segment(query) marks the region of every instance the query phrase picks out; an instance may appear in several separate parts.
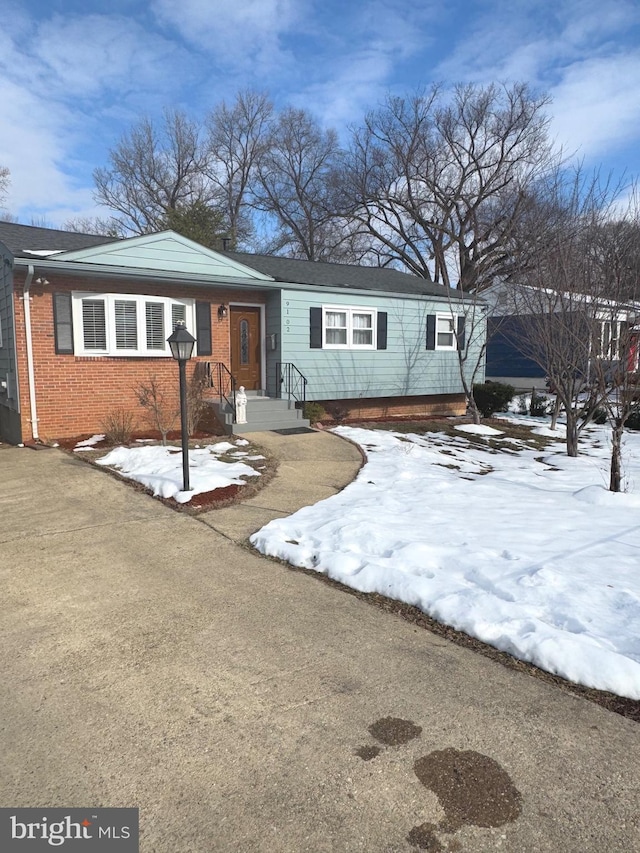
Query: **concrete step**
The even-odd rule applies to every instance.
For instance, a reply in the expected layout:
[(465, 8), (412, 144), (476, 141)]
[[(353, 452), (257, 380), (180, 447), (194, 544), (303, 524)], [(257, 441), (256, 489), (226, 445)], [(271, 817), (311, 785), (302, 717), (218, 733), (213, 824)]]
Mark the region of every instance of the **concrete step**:
[(255, 432), (266, 431), (270, 431), (282, 429), (294, 429), (309, 428), (310, 424), (308, 420), (304, 419), (298, 419), (294, 421), (271, 422), (267, 424), (259, 422), (243, 424), (233, 424), (229, 425), (231, 430), (229, 434), (240, 435)]
[(215, 412), (218, 419), (228, 434), (238, 434), (255, 431), (308, 427), (310, 422), (303, 417), (303, 412), (288, 401), (265, 397), (252, 396), (248, 399), (246, 412), (247, 418), (247, 424), (234, 424), (231, 408), (225, 403), (221, 406), (219, 401), (209, 401)]

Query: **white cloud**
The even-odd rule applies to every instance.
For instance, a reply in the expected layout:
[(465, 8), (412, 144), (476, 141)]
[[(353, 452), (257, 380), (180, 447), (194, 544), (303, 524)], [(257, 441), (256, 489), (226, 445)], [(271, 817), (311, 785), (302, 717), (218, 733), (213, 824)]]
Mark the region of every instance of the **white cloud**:
[(553, 133), (568, 153), (576, 152), (591, 160), (608, 152), (614, 147), (620, 147), (636, 136), (640, 125), (640, 53), (591, 60), (575, 63), (566, 70), (559, 85), (553, 89)]
[(92, 168), (106, 160), (106, 152), (127, 125), (156, 101), (169, 102), (189, 64), (187, 50), (156, 34), (145, 32), (137, 21), (120, 16), (90, 15), (79, 17), (53, 15), (50, 19), (28, 21), (24, 13), (14, 16), (0, 34), (0, 100), (4, 117), (0, 127), (0, 163), (11, 170), (10, 190), (6, 205), (10, 212), (28, 220), (35, 213), (58, 225), (70, 215), (94, 215)]
[(64, 108), (51, 109), (51, 105), (10, 82), (0, 80), (0, 100), (3, 112), (3, 121), (0, 125), (0, 163), (8, 167), (11, 173), (11, 183), (6, 207), (13, 212), (25, 209), (35, 213), (43, 211), (55, 210), (61, 203), (84, 208), (92, 204), (90, 189), (75, 187), (72, 178), (60, 167), (65, 160), (72, 139), (77, 131), (77, 120)]
[(321, 58), (312, 64), (308, 76), (289, 97), (298, 106), (312, 106), (313, 112), (321, 116), (325, 123), (340, 129), (351, 123), (360, 122), (365, 112), (377, 105), (393, 87), (398, 68), (427, 50), (434, 39), (433, 28), (439, 6), (437, 2), (420, 4), (410, 3), (405, 0), (374, 0), (365, 4), (346, 5), (337, 23), (334, 17), (316, 21), (315, 37)]
[(183, 38), (214, 58), (225, 72), (264, 74), (275, 73), (290, 62), (290, 54), (282, 39), (294, 30), (304, 30), (310, 9), (310, 0), (235, 0), (231, 3), (221, 0), (184, 0), (179, 5), (173, 0), (155, 0), (150, 7), (165, 27), (175, 27)]
[(640, 5), (626, 0), (560, 0), (556, 3), (527, 1), (507, 8), (500, 4), (492, 5), (477, 19), (449, 57), (440, 65), (438, 71), (448, 79), (487, 83), (491, 81), (529, 81), (537, 90), (549, 92), (553, 100), (549, 110), (552, 134), (568, 155), (576, 153), (590, 161), (622, 146), (637, 134), (640, 123), (640, 53), (632, 36), (633, 27), (640, 23)]
[(160, 36), (144, 30), (136, 21), (120, 16), (88, 15), (79, 19), (57, 16), (40, 24), (37, 30), (38, 45), (48, 45), (47, 50), (38, 50), (37, 56), (49, 87), (64, 97), (75, 96), (85, 97), (103, 93), (107, 90), (124, 90), (125, 95), (134, 83), (136, 88), (157, 87), (172, 80), (174, 64), (178, 65), (177, 59), (186, 60), (187, 52)]

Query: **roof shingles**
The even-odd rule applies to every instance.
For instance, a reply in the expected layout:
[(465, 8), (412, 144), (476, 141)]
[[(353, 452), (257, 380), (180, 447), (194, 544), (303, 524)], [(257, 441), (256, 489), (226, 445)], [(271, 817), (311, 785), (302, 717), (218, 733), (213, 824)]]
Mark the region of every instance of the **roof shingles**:
[[(379, 292), (446, 297), (448, 289), (422, 278), (390, 268), (317, 262), (267, 255), (259, 255), (237, 252), (221, 252), (220, 254), (274, 278), (277, 282), (330, 288), (340, 288)], [(77, 250), (114, 242), (115, 238), (18, 224), (0, 220), (0, 242), (4, 243), (15, 257), (32, 259), (38, 255), (45, 257), (47, 252), (54, 253)]]

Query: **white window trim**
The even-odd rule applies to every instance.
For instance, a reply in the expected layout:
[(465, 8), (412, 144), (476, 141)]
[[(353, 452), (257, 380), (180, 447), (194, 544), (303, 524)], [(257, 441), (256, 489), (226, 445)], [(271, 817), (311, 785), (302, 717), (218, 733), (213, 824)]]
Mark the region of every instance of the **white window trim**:
[[(458, 315), (450, 313), (436, 313), (435, 330), (435, 350), (448, 351), (457, 351), (458, 347), (457, 326), (458, 328)], [(439, 332), (438, 327), (439, 320), (453, 321), (452, 344), (450, 345), (440, 345), (438, 342), (438, 336)]]
[[(329, 349), (354, 350), (375, 350), (377, 347), (377, 309), (368, 307), (349, 306), (341, 305), (322, 305), (322, 349)], [(346, 313), (347, 317), (347, 343), (343, 344), (327, 343), (326, 334), (331, 327), (327, 326), (326, 320), (327, 312), (333, 312)], [(353, 314), (370, 314), (372, 319), (372, 344), (357, 344), (353, 343)]]
[[(598, 357), (605, 361), (620, 361), (620, 347), (623, 328), (624, 320), (620, 319), (600, 319), (600, 347)], [(609, 340), (605, 348), (605, 326), (610, 328), (609, 336)], [(615, 341), (615, 346), (611, 346)], [(615, 336), (613, 334), (615, 328)]]
[[(75, 356), (142, 357), (164, 358), (172, 355), (166, 340), (173, 331), (171, 320), (171, 306), (176, 304), (185, 306), (186, 324), (187, 330), (195, 336), (195, 299), (181, 299), (145, 294), (78, 292), (73, 291), (72, 296), (72, 310), (74, 345)], [(105, 302), (105, 319), (107, 347), (103, 350), (85, 348), (82, 309), (82, 299), (101, 300)], [(137, 336), (138, 344), (137, 349), (117, 349), (116, 344), (115, 315), (115, 301), (136, 301)], [(164, 349), (147, 349), (145, 302), (160, 303), (164, 305), (165, 336)]]

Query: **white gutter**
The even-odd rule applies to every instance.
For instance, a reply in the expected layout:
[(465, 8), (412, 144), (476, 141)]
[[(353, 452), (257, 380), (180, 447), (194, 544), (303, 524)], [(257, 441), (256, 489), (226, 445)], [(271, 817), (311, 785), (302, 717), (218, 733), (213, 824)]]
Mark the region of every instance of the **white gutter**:
[(31, 416), (30, 420), (33, 440), (38, 442), (39, 438), (37, 423), (38, 422), (36, 406), (35, 381), (31, 328), (30, 305), (30, 287), (34, 274), (34, 266), (29, 264), (24, 286), (23, 297), (26, 343), (29, 395)]

